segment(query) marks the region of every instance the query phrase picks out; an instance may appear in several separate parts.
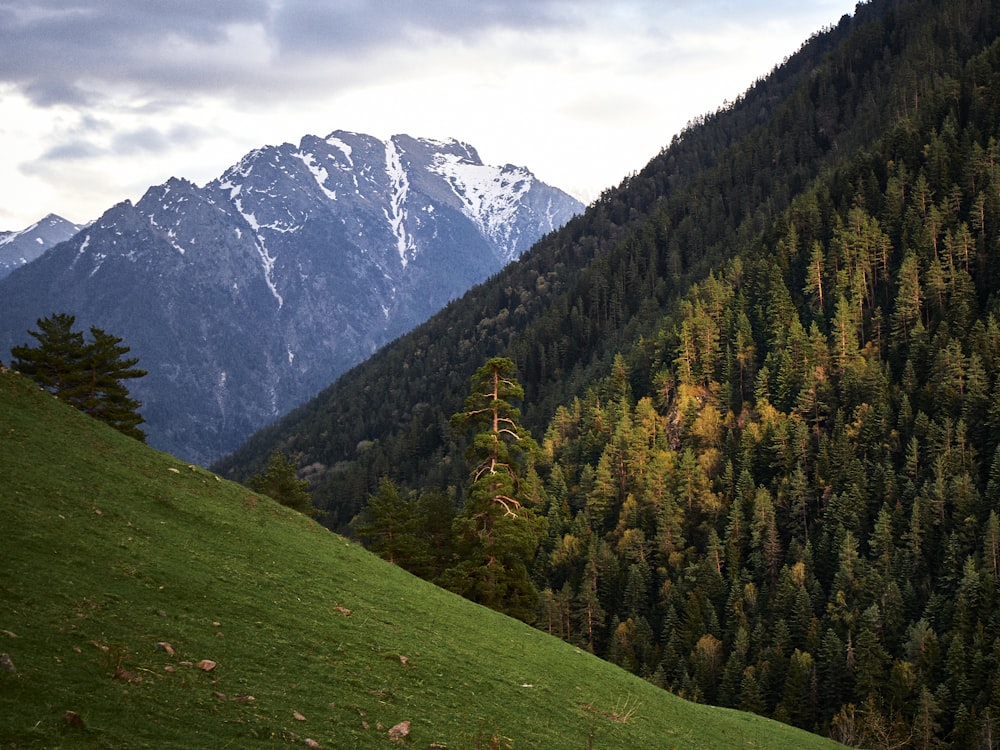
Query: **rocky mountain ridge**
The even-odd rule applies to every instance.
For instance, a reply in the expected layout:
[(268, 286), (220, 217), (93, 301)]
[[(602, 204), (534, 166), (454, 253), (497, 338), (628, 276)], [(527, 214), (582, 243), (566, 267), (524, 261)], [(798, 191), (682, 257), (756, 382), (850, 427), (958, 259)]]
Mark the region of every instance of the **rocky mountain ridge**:
[(150, 444), (191, 461), (207, 462), (235, 448), (245, 437), (309, 397), (340, 374), (492, 274), (583, 208), (574, 198), (537, 180), (526, 168), (484, 165), (473, 147), (463, 143), (395, 136), (385, 141), (366, 135), (336, 131), (325, 138), (306, 136), (298, 143), (256, 149), (203, 188), (178, 177), (149, 189), (135, 205), (126, 201), (111, 208), (97, 221), (0, 284), (0, 352), (25, 341), (37, 318), (59, 311), (76, 315), (80, 326), (96, 325), (123, 338), (149, 375), (134, 385), (133, 394), (142, 401)]
[(39, 221), (20, 231), (0, 231), (0, 278), (4, 278), (16, 269), (38, 258), (47, 250), (57, 244), (70, 238), (80, 230), (81, 226), (73, 223), (55, 214), (48, 214)]

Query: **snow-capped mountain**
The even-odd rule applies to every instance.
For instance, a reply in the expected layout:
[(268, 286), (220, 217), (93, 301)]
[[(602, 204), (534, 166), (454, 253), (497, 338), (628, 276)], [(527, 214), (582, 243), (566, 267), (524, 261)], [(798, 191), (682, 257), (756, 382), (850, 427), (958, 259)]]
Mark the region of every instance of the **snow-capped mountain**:
[(50, 214), (39, 221), (20, 231), (0, 231), (0, 278), (3, 278), (17, 268), (30, 262), (41, 256), (46, 250), (63, 241), (67, 240), (79, 231), (81, 227), (55, 214)]
[(237, 447), (249, 435), (309, 397), (385, 343), (416, 325), (526, 250), (541, 235), (557, 228), (583, 208), (577, 200), (540, 182), (524, 167), (484, 165), (473, 148), (457, 141), (436, 141), (397, 135), (388, 140), (339, 131), (327, 137), (305, 136), (297, 145), (268, 146), (252, 152), (203, 188), (176, 177), (151, 189), (134, 205), (126, 201), (111, 208), (97, 221), (0, 283), (0, 354), (27, 340), (37, 318), (57, 312), (75, 314), (79, 328), (95, 325), (123, 338), (149, 375), (129, 386), (141, 402), (151, 445), (204, 464)]

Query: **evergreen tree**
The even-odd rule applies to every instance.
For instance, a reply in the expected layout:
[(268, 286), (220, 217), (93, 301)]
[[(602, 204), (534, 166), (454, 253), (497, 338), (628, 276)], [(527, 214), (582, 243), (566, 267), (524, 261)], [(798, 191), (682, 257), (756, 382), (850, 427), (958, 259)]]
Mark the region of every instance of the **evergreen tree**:
[(414, 546), (417, 541), (416, 532), (416, 522), (413, 505), (401, 494), (396, 484), (387, 477), (382, 477), (377, 493), (370, 495), (362, 513), (355, 522), (355, 533), (368, 549), (384, 559), (407, 569), (415, 551)]
[(26, 344), (12, 347), (11, 352), (12, 358), (11, 367), (35, 381), (38, 385), (62, 399), (69, 401), (79, 398), (84, 391), (85, 373), (85, 345), (83, 333), (74, 331), (75, 316), (59, 313), (36, 321), (38, 330), (28, 330), (29, 335), (36, 339), (37, 347)]
[(107, 423), (124, 433), (141, 440), (145, 438), (144, 432), (137, 426), (144, 421), (138, 411), (141, 402), (131, 398), (123, 380), (144, 377), (147, 372), (136, 368), (138, 358), (124, 358), (131, 349), (121, 344), (122, 339), (95, 327), (90, 327), (91, 341), (85, 349), (84, 372), (86, 379), (78, 408)]
[(268, 496), (280, 503), (312, 517), (318, 517), (322, 512), (313, 506), (308, 487), (308, 481), (297, 479), (296, 464), (281, 451), (275, 448), (270, 455), (268, 465), (264, 472), (253, 476), (247, 482), (247, 486), (254, 491)]
[(471, 479), (468, 494), (501, 507), (505, 516), (516, 517), (522, 508), (522, 499), (529, 496), (529, 489), (525, 484), (529, 469), (534, 463), (537, 447), (527, 431), (519, 424), (520, 412), (513, 402), (524, 398), (523, 387), (513, 378), (514, 364), (509, 358), (492, 358), (476, 372), (472, 379), (471, 394), (467, 397), (462, 410), (451, 417), (451, 425), (456, 431), (474, 433), (467, 452)]
[(781, 704), (791, 724), (809, 730), (813, 727), (817, 697), (815, 691), (816, 667), (811, 653), (795, 649), (791, 656)]
[(904, 345), (908, 343), (912, 332), (920, 321), (922, 304), (918, 261), (914, 253), (908, 252), (904, 257), (897, 273), (898, 279), (898, 292), (896, 297), (895, 308), (891, 316), (891, 332), (898, 345)]
[(91, 341), (85, 341), (83, 333), (72, 331), (76, 318), (63, 312), (36, 321), (39, 330), (27, 331), (37, 342), (37, 346), (21, 345), (12, 347), (12, 368), (26, 375), (62, 400), (134, 438), (145, 440), (145, 433), (138, 427), (144, 420), (138, 411), (141, 403), (129, 396), (129, 391), (122, 381), (144, 377), (147, 371), (136, 368), (138, 358), (126, 358), (130, 348), (122, 345), (122, 339), (95, 327), (90, 327)]
[(600, 573), (598, 562), (598, 544), (593, 540), (589, 548), (588, 556), (584, 569), (584, 574), (575, 600), (573, 612), (576, 625), (576, 632), (582, 645), (591, 653), (597, 653), (605, 630), (607, 614), (601, 602), (599, 581)]
[(447, 564), (451, 564), (452, 544), (452, 524), (454, 513), (452, 498), (444, 493), (431, 491), (422, 493), (418, 498), (414, 492), (404, 493), (389, 477), (383, 477), (375, 494), (370, 495), (361, 513), (354, 521), (354, 532), (370, 551), (426, 580), (436, 580)]
[(443, 585), (469, 599), (527, 621), (534, 620), (539, 594), (529, 576), (529, 567), (543, 533), (545, 519), (537, 516), (528, 506), (542, 489), (533, 468), (538, 446), (519, 422), (520, 412), (513, 402), (523, 398), (523, 389), (513, 376), (515, 364), (507, 358), (492, 358), (477, 371), (472, 379), (471, 391), (462, 408), (450, 421), (454, 429), (473, 433), (467, 454), (470, 479), (463, 510), (455, 521), (455, 539), (459, 562), (442, 576)]

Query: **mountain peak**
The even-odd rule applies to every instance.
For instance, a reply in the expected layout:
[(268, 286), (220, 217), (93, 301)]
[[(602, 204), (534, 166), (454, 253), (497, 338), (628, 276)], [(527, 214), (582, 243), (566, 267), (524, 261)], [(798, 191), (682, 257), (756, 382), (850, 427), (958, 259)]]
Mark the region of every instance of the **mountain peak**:
[(179, 176), (149, 188), (134, 207), (127, 200), (109, 209), (79, 240), (53, 249), (51, 256), (30, 265), (16, 282), (0, 286), (0, 346), (17, 342), (36, 319), (59, 308), (123, 337), (150, 374), (135, 386), (152, 445), (188, 459), (206, 463), (233, 449), (253, 432), (323, 388), (339, 375), (479, 283), (583, 208), (575, 198), (537, 181), (527, 169), (484, 165), (473, 147), (454, 139), (438, 140), (396, 135), (386, 140), (347, 131), (334, 131), (324, 138), (307, 134), (297, 142), (256, 148), (203, 187)]
[(36, 259), (53, 246), (70, 238), (80, 230), (81, 226), (73, 223), (54, 213), (49, 213), (37, 222), (19, 231), (0, 232), (0, 279), (4, 278), (16, 269)]

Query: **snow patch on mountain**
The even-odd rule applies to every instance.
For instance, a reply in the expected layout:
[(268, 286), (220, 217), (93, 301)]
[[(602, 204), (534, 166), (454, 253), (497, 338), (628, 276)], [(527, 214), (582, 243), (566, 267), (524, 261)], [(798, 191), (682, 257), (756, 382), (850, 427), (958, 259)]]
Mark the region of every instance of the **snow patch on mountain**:
[(332, 201), (337, 201), (337, 195), (335, 191), (332, 191), (325, 185), (329, 179), (329, 174), (326, 168), (316, 162), (315, 154), (300, 152), (296, 152), (295, 156), (301, 160), (314, 177), (316, 182), (321, 190), (328, 199)]
[(284, 302), (282, 295), (279, 292), (274, 279), (274, 271), (276, 258), (270, 255), (259, 235), (256, 238), (255, 245), (258, 253), (261, 260), (265, 282), (273, 295), (277, 301), (279, 310), (283, 306)]
[(511, 165), (498, 167), (474, 163), (453, 153), (439, 153), (430, 168), (445, 179), (461, 202), (463, 212), (475, 223), (482, 233), (490, 238), (510, 254), (512, 247), (512, 232), (516, 226), (516, 218), (524, 198), (534, 183), (535, 177), (529, 170)]
[[(167, 239), (171, 246), (183, 256), (186, 250), (177, 242), (177, 233), (175, 228), (166, 229), (158, 224), (155, 213), (149, 213), (147, 217), (152, 227), (165, 233)], [(162, 208), (167, 209), (168, 207), (165, 203)], [(169, 189), (164, 192), (164, 197), (169, 190)], [(134, 257), (130, 257), (130, 260), (134, 260)]]
[(415, 242), (408, 234), (405, 224), (407, 216), (404, 208), (409, 190), (409, 180), (394, 139), (390, 138), (386, 143), (386, 171), (389, 177), (390, 185), (389, 208), (385, 210), (385, 214), (390, 223), (392, 231), (397, 241), (397, 250), (404, 268), (408, 262), (408, 253), (416, 249)]
[(88, 276), (93, 277), (100, 269), (104, 261), (107, 257), (107, 255), (103, 253), (96, 253), (94, 256), (94, 266), (90, 272)]
[(178, 251), (181, 255), (185, 255), (185, 249), (177, 241), (177, 234), (175, 229), (172, 228), (167, 231), (167, 236), (170, 243), (173, 248)]
[(326, 138), (326, 143), (340, 150), (344, 155), (347, 162), (347, 168), (354, 170), (354, 163), (352, 157), (353, 150), (351, 146), (339, 138), (331, 135)]
[(70, 269), (75, 269), (77, 263), (81, 257), (83, 257), (89, 247), (91, 239), (91, 236), (88, 232), (84, 237), (79, 246), (76, 253), (72, 257), (70, 265)]
[(237, 197), (233, 202), (238, 212), (254, 231), (254, 245), (261, 262), (265, 282), (278, 303), (279, 310), (283, 305), (284, 301), (278, 289), (274, 279), (274, 270), (276, 259), (267, 250), (264, 238), (260, 232), (261, 226), (258, 222), (254, 213), (244, 210), (241, 198)]

